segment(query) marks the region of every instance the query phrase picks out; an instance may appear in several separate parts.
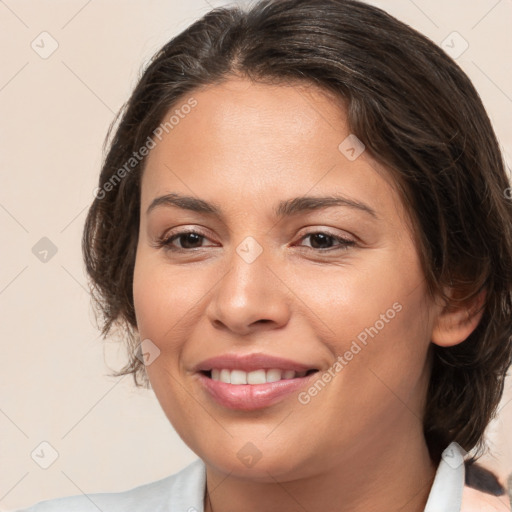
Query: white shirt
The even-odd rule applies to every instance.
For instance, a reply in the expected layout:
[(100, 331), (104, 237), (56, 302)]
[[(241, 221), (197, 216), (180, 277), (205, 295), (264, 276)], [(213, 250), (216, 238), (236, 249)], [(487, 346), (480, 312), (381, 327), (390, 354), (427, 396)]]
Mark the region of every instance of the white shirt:
[[(204, 462), (198, 458), (180, 471), (163, 479), (145, 484), (126, 491), (111, 493), (98, 493), (57, 498), (40, 502), (26, 509), (16, 512), (180, 512), (204, 512), (204, 498), (206, 486), (206, 468)], [(462, 448), (453, 441), (444, 451), (434, 479), (424, 512), (460, 512), (465, 479), (465, 469)]]

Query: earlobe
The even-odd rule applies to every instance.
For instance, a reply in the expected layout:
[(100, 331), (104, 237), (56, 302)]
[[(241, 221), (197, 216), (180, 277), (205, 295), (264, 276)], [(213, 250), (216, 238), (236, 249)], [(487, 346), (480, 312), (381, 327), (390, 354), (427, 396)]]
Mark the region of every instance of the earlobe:
[(485, 288), (475, 297), (470, 301), (455, 305), (446, 304), (438, 314), (434, 324), (431, 336), (431, 340), (434, 344), (445, 347), (453, 346), (461, 343), (468, 338), (478, 325), (482, 317), (484, 310), (486, 294)]

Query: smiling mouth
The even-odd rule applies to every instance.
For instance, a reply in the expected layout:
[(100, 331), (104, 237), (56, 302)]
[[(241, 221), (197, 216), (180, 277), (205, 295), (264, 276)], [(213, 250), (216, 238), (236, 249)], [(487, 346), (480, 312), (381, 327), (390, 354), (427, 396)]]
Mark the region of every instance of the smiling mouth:
[(251, 370), (247, 372), (239, 369), (220, 368), (214, 368), (210, 370), (201, 370), (197, 371), (200, 383), (210, 398), (223, 407), (231, 410), (250, 411), (266, 408), (278, 403), (298, 392), (308, 384), (320, 370), (316, 369), (302, 370), (298, 371), (287, 369), (272, 368)]
[(239, 385), (247, 384), (252, 385), (265, 384), (273, 382), (303, 378), (320, 371), (316, 369), (311, 369), (307, 371), (298, 372), (293, 370), (267, 369), (261, 369), (248, 372), (240, 370), (218, 369), (213, 369), (198, 372), (210, 379), (228, 384)]

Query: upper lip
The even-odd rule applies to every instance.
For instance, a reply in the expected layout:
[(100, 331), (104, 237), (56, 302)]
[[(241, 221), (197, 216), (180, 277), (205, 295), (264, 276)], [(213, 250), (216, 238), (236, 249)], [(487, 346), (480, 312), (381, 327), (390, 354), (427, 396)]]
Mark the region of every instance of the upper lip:
[(260, 369), (270, 369), (293, 370), (299, 372), (313, 369), (317, 369), (317, 367), (276, 356), (269, 355), (261, 353), (254, 353), (245, 355), (237, 354), (225, 354), (204, 360), (194, 367), (195, 372), (205, 371), (209, 371), (213, 369), (236, 369), (248, 372)]

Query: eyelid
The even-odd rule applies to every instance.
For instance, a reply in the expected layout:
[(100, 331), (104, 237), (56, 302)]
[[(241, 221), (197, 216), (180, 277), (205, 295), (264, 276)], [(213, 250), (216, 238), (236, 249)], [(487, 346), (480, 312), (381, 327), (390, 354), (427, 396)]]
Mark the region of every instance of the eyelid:
[[(194, 227), (180, 226), (164, 233), (163, 235), (157, 238), (155, 246), (160, 247), (171, 247), (171, 241), (174, 237), (176, 239), (182, 236), (188, 234), (196, 234), (205, 239), (211, 240), (211, 237), (200, 229)], [(189, 252), (193, 249), (182, 249), (178, 247), (173, 247), (174, 250), (179, 251), (184, 251)], [(199, 249), (204, 247), (200, 247)]]
[[(207, 247), (185, 248), (176, 247), (171, 243), (182, 236), (189, 234), (195, 234), (204, 239), (211, 240), (211, 237), (196, 227), (191, 227), (181, 226), (169, 231), (157, 239), (154, 245), (157, 248), (163, 248), (171, 252), (184, 253), (191, 253), (191, 254)], [(309, 230), (298, 236), (298, 243), (313, 235), (322, 234), (334, 240), (339, 245), (323, 249), (299, 245), (299, 249), (304, 249), (318, 253), (328, 253), (346, 250), (350, 247), (356, 245), (356, 241), (346, 236), (336, 234), (325, 228), (309, 226)]]
[(342, 239), (348, 242), (356, 242), (358, 238), (345, 232), (343, 234), (332, 231), (331, 228), (319, 226), (309, 226), (303, 229), (306, 230), (303, 235), (298, 234), (300, 240), (306, 236), (321, 233), (338, 239)]
[(340, 252), (349, 248), (356, 245), (356, 241), (350, 238), (341, 235), (337, 235), (332, 233), (328, 230), (320, 229), (316, 229), (308, 232), (301, 236), (298, 241), (300, 242), (307, 238), (316, 234), (322, 234), (326, 235), (336, 241), (339, 244), (325, 249), (318, 249), (311, 247), (299, 245), (299, 249), (304, 249), (312, 251), (316, 253), (323, 254), (334, 252)]

